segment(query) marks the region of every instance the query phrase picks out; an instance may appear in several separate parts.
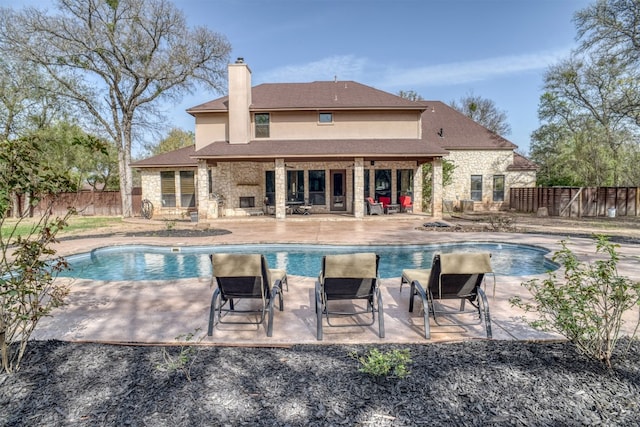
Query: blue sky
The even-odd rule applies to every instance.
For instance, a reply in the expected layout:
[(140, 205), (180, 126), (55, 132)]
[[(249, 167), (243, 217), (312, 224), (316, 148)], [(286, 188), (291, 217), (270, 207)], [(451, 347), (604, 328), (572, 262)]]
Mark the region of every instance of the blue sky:
[[(426, 99), (448, 103), (470, 94), (493, 100), (498, 108), (506, 113), (513, 132), (506, 137), (528, 153), (531, 132), (539, 127), (537, 111), (545, 71), (577, 46), (573, 14), (594, 2), (587, 0), (173, 0), (177, 7), (183, 10), (190, 26), (205, 26), (226, 36), (232, 47), (231, 61), (242, 56), (251, 68), (253, 85), (270, 82), (307, 82), (319, 80), (354, 80), (392, 93), (413, 90)], [(193, 131), (194, 120), (184, 110), (222, 95), (199, 90), (197, 94), (185, 96), (180, 104), (166, 106), (170, 125)], [(16, 7), (42, 4), (37, 0), (0, 0), (0, 5)]]
[[(232, 45), (232, 61), (242, 56), (251, 68), (253, 84), (272, 82), (307, 82), (319, 80), (353, 80), (393, 93), (403, 90), (414, 90), (427, 100), (438, 100), (449, 103), (471, 93), (493, 100), (498, 108), (506, 112), (512, 131), (508, 138), (528, 153), (531, 132), (539, 127), (537, 111), (545, 71), (577, 46), (575, 25), (572, 20), (574, 13), (591, 4), (586, 0), (262, 0), (176, 0), (175, 4), (184, 11), (190, 25), (204, 25), (225, 35)], [(193, 120), (183, 110), (218, 96), (201, 94), (186, 97), (172, 115), (179, 127), (193, 129)]]

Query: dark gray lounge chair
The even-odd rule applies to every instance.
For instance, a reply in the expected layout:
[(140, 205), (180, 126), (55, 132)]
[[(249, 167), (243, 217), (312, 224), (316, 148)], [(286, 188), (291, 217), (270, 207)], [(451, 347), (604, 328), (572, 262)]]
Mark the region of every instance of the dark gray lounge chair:
[[(450, 254), (434, 254), (432, 269), (402, 270), (401, 287), (403, 283), (409, 283), (411, 290), (409, 308), (409, 312), (413, 312), (414, 300), (416, 296), (420, 297), (423, 305), (425, 333), (425, 338), (430, 339), (429, 315), (432, 315), (437, 325), (441, 325), (438, 319), (438, 315), (451, 315), (468, 314), (471, 310), (465, 310), (465, 302), (469, 301), (477, 313), (481, 323), (484, 319), (487, 337), (492, 338), (490, 315), (488, 301), (485, 293), (481, 286), (486, 274), (493, 274), (489, 253), (452, 253)], [(446, 310), (436, 306), (435, 300), (460, 299), (460, 310)], [(465, 325), (465, 323), (452, 323), (456, 325)]]
[[(212, 280), (216, 282), (217, 286), (212, 296), (208, 328), (208, 335), (212, 336), (214, 325), (219, 324), (261, 324), (267, 318), (267, 336), (271, 337), (273, 329), (273, 307), (276, 297), (279, 303), (279, 310), (283, 311), (282, 280), (281, 270), (269, 270), (265, 256), (258, 254), (212, 254), (210, 258), (212, 262), (213, 274)], [(242, 299), (258, 299), (262, 304), (239, 310), (235, 308), (236, 301)], [(286, 272), (283, 279), (286, 280)]]
[[(353, 254), (326, 255), (322, 261), (322, 270), (315, 288), (315, 298), (317, 322), (317, 340), (323, 340), (323, 316), (326, 317), (328, 326), (369, 326), (375, 323), (377, 312), (378, 318), (378, 332), (380, 339), (385, 337), (384, 326), (383, 305), (379, 285), (378, 270), (379, 256), (374, 253), (358, 253)], [(367, 305), (366, 310), (340, 311), (331, 311), (328, 302), (337, 300), (365, 300)], [(360, 316), (371, 317), (370, 321), (347, 324), (331, 324), (331, 316)]]

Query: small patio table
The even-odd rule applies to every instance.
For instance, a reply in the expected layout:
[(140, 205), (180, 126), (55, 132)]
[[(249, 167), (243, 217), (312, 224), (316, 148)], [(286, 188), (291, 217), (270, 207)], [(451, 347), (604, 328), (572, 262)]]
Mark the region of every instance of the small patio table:
[(385, 213), (387, 214), (391, 214), (399, 212), (400, 208), (400, 205), (398, 204), (387, 204), (385, 208)]

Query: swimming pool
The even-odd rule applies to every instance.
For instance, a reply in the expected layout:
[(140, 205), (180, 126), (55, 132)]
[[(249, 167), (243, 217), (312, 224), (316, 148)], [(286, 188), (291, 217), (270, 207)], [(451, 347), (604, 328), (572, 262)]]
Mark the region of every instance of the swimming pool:
[(106, 281), (137, 280), (167, 280), (184, 278), (209, 277), (212, 273), (208, 255), (215, 252), (248, 253), (261, 253), (265, 255), (270, 267), (285, 269), (289, 275), (316, 277), (320, 270), (322, 255), (329, 254), (364, 252), (374, 252), (380, 255), (379, 274), (381, 278), (400, 277), (404, 268), (430, 268), (434, 252), (490, 252), (492, 256), (492, 265), (496, 274), (513, 276), (541, 274), (558, 267), (544, 257), (548, 250), (532, 246), (503, 243), (489, 243), (475, 242), (468, 243), (421, 245), (351, 246), (280, 244), (170, 247), (161, 247), (141, 245), (128, 245), (100, 248), (87, 253), (66, 257), (71, 269), (60, 273), (60, 277), (71, 277)]

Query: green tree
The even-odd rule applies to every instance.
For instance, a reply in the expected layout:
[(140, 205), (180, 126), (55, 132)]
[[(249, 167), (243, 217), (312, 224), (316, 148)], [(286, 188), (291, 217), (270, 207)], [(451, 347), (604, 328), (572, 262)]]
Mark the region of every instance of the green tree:
[(63, 111), (68, 109), (68, 105), (64, 105), (61, 99), (53, 94), (55, 83), (50, 80), (36, 67), (29, 63), (4, 55), (0, 60), (0, 140), (13, 139), (21, 136), (26, 132), (36, 130), (49, 125), (52, 120), (61, 117)]
[(424, 99), (423, 97), (416, 92), (412, 90), (405, 91), (401, 90), (396, 94), (400, 97), (408, 100), (415, 101), (423, 101)]
[(31, 139), (33, 143), (38, 149), (41, 164), (45, 165), (55, 173), (61, 175), (67, 173), (72, 178), (75, 191), (89, 185), (95, 190), (118, 189), (118, 159), (115, 145), (85, 132), (76, 124), (66, 121), (59, 121), (48, 127), (28, 133), (24, 138)]
[(511, 128), (507, 120), (507, 116), (506, 112), (499, 110), (493, 101), (470, 93), (456, 101), (451, 101), (450, 106), (496, 134), (500, 135), (504, 137), (511, 133)]
[(640, 20), (640, 3), (636, 0), (599, 0), (584, 9), (577, 12), (574, 19), (578, 32), (577, 36), (581, 43), (581, 50), (597, 52), (600, 57), (614, 57), (631, 64), (640, 62), (640, 32), (638, 28)]
[(175, 128), (171, 129), (166, 137), (159, 141), (157, 145), (149, 145), (147, 148), (153, 156), (172, 151), (181, 148), (187, 147), (195, 144), (195, 136), (193, 132)]
[(117, 146), (123, 213), (125, 217), (131, 216), (132, 173), (130, 168), (132, 145), (143, 133), (149, 116), (159, 113), (156, 105), (162, 100), (176, 100), (201, 84), (218, 91), (223, 89), (225, 72), (230, 46), (225, 37), (202, 27), (191, 29), (187, 27), (183, 13), (167, 0), (59, 0), (57, 15), (50, 15), (45, 11), (33, 8), (18, 12), (8, 9), (0, 10), (0, 49), (44, 69), (63, 89), (59, 92), (73, 101), (86, 112), (100, 135), (104, 134)]
[[(543, 124), (554, 124), (567, 130), (571, 135), (569, 139), (580, 144), (575, 144), (573, 153), (576, 163), (592, 162), (599, 170), (595, 173), (581, 175), (578, 180), (588, 185), (624, 185), (619, 171), (626, 160), (620, 156), (621, 150), (633, 132), (631, 128), (632, 124), (628, 117), (615, 108), (626, 96), (626, 92), (637, 90), (638, 83), (630, 80), (625, 68), (617, 61), (598, 58), (582, 58), (573, 56), (549, 68), (545, 76), (545, 94), (540, 98), (539, 117)], [(589, 146), (591, 150), (584, 150), (585, 146)], [(605, 163), (608, 169), (604, 171)]]
[(577, 12), (574, 19), (578, 32), (577, 36), (580, 41), (580, 52), (588, 52), (605, 62), (613, 61), (626, 70), (626, 81), (619, 89), (620, 94), (614, 104), (609, 107), (618, 113), (631, 119), (636, 125), (640, 125), (640, 93), (637, 83), (640, 78), (640, 33), (639, 29), (640, 17), (640, 3), (636, 0), (600, 0)]

